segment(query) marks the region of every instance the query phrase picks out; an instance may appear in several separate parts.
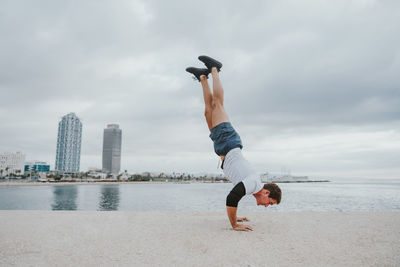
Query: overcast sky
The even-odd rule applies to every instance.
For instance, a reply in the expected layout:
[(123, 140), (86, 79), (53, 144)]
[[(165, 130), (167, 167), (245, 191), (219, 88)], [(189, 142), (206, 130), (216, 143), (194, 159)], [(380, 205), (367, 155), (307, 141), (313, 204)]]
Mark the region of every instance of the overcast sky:
[(244, 143), (243, 153), (259, 172), (281, 172), (282, 168), (290, 169), (293, 175), (308, 175), (314, 177), (400, 177), (400, 1), (349, 0), (343, 1), (175, 1), (11, 1), (1, 0), (0, 5), (0, 153), (22, 151), (28, 160), (48, 161), (54, 169), (59, 118), (74, 111), (83, 123), (81, 170), (85, 171), (90, 167), (101, 168), (103, 129), (110, 123), (118, 123), (122, 131), (122, 168), (132, 172), (154, 171), (165, 172), (221, 172), (217, 169), (218, 159), (214, 152), (205, 120), (201, 86), (184, 69), (189, 66), (203, 67), (196, 57), (203, 54), (213, 56), (224, 64), (220, 75), (225, 91), (225, 105), (231, 121)]

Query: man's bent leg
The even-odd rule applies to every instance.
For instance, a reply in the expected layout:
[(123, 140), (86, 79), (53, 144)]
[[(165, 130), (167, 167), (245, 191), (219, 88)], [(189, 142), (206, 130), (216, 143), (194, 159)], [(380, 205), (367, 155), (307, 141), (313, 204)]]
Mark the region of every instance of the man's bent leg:
[(214, 127), (219, 124), (223, 122), (229, 122), (229, 118), (224, 108), (223, 102), (224, 104), (224, 93), (222, 85), (219, 78), (219, 74), (217, 68), (213, 67), (211, 72), (213, 79), (213, 92), (212, 113), (212, 127)]
[(213, 96), (210, 89), (206, 76), (202, 76), (201, 75), (200, 80), (203, 90), (203, 94), (205, 106), (205, 114), (206, 120), (209, 130), (213, 129), (212, 128), (212, 110), (213, 110), (212, 106), (213, 100)]

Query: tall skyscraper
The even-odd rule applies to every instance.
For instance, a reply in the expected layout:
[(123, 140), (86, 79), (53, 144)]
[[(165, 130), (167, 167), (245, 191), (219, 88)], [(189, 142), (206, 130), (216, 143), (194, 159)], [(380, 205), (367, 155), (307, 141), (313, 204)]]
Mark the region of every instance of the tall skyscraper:
[(104, 172), (115, 174), (118, 174), (120, 170), (121, 154), (121, 147), (122, 131), (117, 124), (109, 124), (106, 129), (104, 129), (103, 147), (102, 164), (102, 168)]
[(82, 133), (82, 124), (79, 118), (74, 113), (70, 113), (62, 117), (59, 123), (58, 130), (57, 148), (56, 157), (55, 170), (63, 172), (72, 173), (79, 172), (80, 166), (81, 141)]

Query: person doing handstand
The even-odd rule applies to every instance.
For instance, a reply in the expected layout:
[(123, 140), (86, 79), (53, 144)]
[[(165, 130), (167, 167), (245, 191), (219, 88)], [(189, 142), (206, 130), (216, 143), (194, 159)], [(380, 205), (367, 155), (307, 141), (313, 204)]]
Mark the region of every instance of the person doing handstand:
[[(279, 204), (281, 200), (281, 189), (274, 183), (270, 183), (262, 184), (260, 177), (247, 160), (242, 155), (241, 150), (243, 147), (240, 137), (231, 124), (224, 108), (224, 91), (219, 76), (219, 72), (223, 64), (209, 56), (199, 56), (198, 59), (204, 63), (207, 68), (200, 68), (190, 67), (185, 70), (194, 75), (201, 84), (203, 89), (203, 94), (205, 106), (205, 116), (208, 127), (210, 131), (210, 137), (214, 144), (215, 153), (221, 158), (222, 162), (221, 168), (228, 179), (235, 185), (226, 198), (227, 215), (233, 229), (239, 231), (252, 231), (252, 226), (236, 223), (238, 222), (249, 221), (247, 217), (241, 218), (236, 216), (238, 203), (244, 195), (253, 195), (258, 205), (262, 205), (266, 207), (270, 205)], [(208, 76), (211, 72), (213, 83), (213, 91), (212, 94), (208, 82)]]

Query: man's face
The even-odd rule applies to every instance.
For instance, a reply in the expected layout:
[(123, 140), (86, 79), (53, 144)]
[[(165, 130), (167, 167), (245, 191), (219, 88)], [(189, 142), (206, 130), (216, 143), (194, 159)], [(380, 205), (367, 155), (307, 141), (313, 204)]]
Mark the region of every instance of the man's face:
[(269, 191), (264, 189), (266, 191), (261, 194), (257, 199), (257, 205), (261, 205), (267, 207), (270, 205), (278, 204), (276, 203), (278, 202), (274, 199), (269, 197), (270, 192)]

